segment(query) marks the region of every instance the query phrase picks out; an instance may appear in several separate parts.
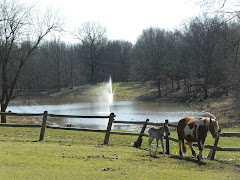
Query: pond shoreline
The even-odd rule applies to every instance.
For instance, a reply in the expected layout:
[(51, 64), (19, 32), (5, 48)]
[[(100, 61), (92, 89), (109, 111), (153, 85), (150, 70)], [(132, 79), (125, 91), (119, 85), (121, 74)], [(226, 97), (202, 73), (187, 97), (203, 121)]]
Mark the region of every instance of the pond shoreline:
[[(205, 112), (209, 112), (218, 118), (221, 126), (225, 127), (229, 127), (234, 126), (240, 124), (236, 111), (235, 103), (234, 102), (234, 98), (230, 96), (226, 96), (215, 98), (209, 98), (204, 100), (198, 99), (194, 99), (191, 97), (186, 95), (185, 91), (180, 91), (174, 92), (166, 96), (160, 97), (162, 98), (157, 98), (157, 90), (149, 87), (148, 85), (143, 85), (139, 83), (113, 83), (114, 95), (114, 100), (119, 101), (119, 100), (126, 101), (124, 100), (137, 101), (160, 102), (183, 102), (188, 103), (192, 106), (196, 107)], [(95, 97), (99, 92), (102, 87), (98, 84), (96, 85), (86, 85), (75, 87), (72, 89), (61, 89), (60, 91), (48, 90), (26, 90), (22, 92), (23, 96), (30, 93), (39, 93), (44, 96), (55, 97), (71, 97), (88, 96)]]

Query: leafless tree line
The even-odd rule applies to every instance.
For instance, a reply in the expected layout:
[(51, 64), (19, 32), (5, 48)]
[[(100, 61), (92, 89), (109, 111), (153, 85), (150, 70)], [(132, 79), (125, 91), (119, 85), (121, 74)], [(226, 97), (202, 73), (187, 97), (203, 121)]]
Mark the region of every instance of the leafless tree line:
[(84, 84), (93, 84), (106, 81), (111, 74), (114, 81), (132, 81), (151, 82), (158, 90), (158, 97), (167, 95), (172, 92), (184, 89), (189, 96), (194, 97), (200, 95), (204, 99), (210, 96), (219, 96), (233, 90), (234, 82), (237, 78), (236, 74), (237, 70), (239, 41), (240, 35), (238, 21), (230, 21), (226, 22), (224, 18), (218, 16), (209, 18), (206, 14), (199, 17), (195, 17), (180, 30), (170, 31), (159, 28), (149, 28), (144, 30), (134, 45), (127, 41), (112, 41), (107, 39), (106, 34), (106, 30), (98, 24), (90, 22), (86, 23), (74, 34), (79, 40), (79, 44), (67, 44), (58, 39), (42, 43), (31, 57), (31, 61), (25, 65), (24, 71), (18, 84), (18, 88), (45, 89), (49, 89), (72, 88)]

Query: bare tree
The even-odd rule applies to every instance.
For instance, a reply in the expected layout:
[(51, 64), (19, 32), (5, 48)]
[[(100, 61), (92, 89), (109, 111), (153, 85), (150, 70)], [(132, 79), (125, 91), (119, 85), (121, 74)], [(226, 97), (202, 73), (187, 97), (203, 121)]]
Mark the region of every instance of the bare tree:
[(203, 8), (205, 8), (205, 11), (212, 14), (220, 14), (224, 15), (226, 21), (228, 21), (234, 18), (240, 19), (240, 0), (196, 0), (196, 4), (197, 4)]
[[(116, 81), (125, 82), (129, 81), (131, 63), (130, 56), (131, 58), (132, 45), (130, 42), (126, 41), (120, 41), (116, 40), (118, 41), (110, 41), (108, 44), (107, 61), (105, 64), (106, 68), (109, 68), (105, 70), (107, 71), (111, 71), (112, 78)], [(109, 74), (107, 74), (107, 77), (109, 77)]]
[[(61, 64), (66, 58), (66, 56), (67, 48), (65, 43), (60, 41), (60, 39), (53, 39), (55, 40), (51, 41), (45, 46), (46, 58), (49, 59), (50, 62), (53, 62), (54, 74), (54, 81), (56, 84), (54, 88), (55, 90), (55, 88), (59, 91), (61, 87)], [(65, 65), (66, 67), (66, 64)]]
[[(1, 97), (0, 101), (1, 105), (1, 112), (5, 112), (8, 105), (13, 96), (13, 91), (15, 86), (17, 82), (22, 69), (24, 65), (28, 60), (30, 56), (33, 52), (38, 46), (45, 36), (52, 31), (60, 31), (61, 29), (62, 23), (49, 9), (41, 20), (39, 17), (32, 17), (36, 13), (35, 10), (36, 10), (34, 6), (28, 6), (21, 4), (17, 1), (8, 1), (4, 0), (0, 2), (0, 56), (1, 78)], [(6, 117), (1, 115), (1, 122), (6, 124)]]
[(191, 21), (189, 27), (186, 27), (186, 31), (184, 34), (184, 40), (188, 42), (200, 56), (203, 67), (203, 71), (202, 74), (204, 78), (204, 83), (203, 87), (204, 91), (204, 98), (208, 98), (208, 92), (210, 76), (212, 76), (213, 70), (213, 64), (215, 60), (214, 52), (216, 47), (219, 42), (219, 37), (221, 37), (221, 29), (223, 25), (221, 21), (216, 17), (210, 19), (205, 16), (204, 15), (203, 19), (199, 18), (196, 18)]
[(91, 84), (95, 84), (97, 75), (98, 68), (101, 62), (103, 54), (106, 52), (107, 45), (106, 28), (105, 28), (94, 22), (83, 22), (82, 27), (78, 29), (73, 33), (74, 37), (78, 39), (82, 44), (82, 48), (85, 48), (84, 60), (84, 64), (85, 62), (90, 68), (90, 78)]
[(161, 88), (163, 83), (162, 83), (166, 78), (166, 72), (165, 74), (166, 68), (166, 46), (165, 48), (166, 42), (166, 31), (158, 28), (150, 28), (148, 29), (143, 31), (142, 35), (139, 38), (135, 46), (134, 51), (134, 57), (136, 60), (134, 66), (135, 71), (136, 69), (137, 75), (143, 82), (150, 81), (154, 82), (154, 86), (156, 86), (158, 90), (158, 97), (162, 97), (162, 93)]

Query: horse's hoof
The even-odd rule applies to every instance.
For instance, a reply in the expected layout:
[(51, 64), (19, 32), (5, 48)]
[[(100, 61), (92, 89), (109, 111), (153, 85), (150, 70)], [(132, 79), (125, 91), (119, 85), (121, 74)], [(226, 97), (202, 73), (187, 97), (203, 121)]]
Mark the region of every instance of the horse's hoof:
[(154, 158), (158, 157), (156, 155), (151, 155), (150, 157)]
[(197, 155), (197, 159), (200, 161), (202, 159), (204, 159), (199, 155)]

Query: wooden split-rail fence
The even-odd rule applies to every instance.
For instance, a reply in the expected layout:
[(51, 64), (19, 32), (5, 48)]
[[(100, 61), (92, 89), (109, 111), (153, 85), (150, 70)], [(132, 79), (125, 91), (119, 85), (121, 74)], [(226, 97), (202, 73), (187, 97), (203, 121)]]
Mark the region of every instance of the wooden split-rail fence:
[[(45, 113), (20, 113), (4, 112), (0, 112), (1, 117), (2, 116), (28, 116), (37, 117), (42, 116), (42, 125), (30, 125), (14, 124), (10, 124), (0, 123), (0, 126), (11, 127), (40, 127), (41, 129), (40, 134), (39, 141), (42, 141), (44, 139), (45, 129), (48, 128), (56, 129), (71, 130), (81, 131), (100, 132), (105, 132), (104, 145), (108, 145), (110, 136), (110, 134), (128, 135), (137, 136), (138, 136), (138, 138), (134, 144), (133, 146), (138, 148), (141, 147), (142, 141), (142, 137), (144, 136), (149, 137), (147, 136), (149, 135), (144, 133), (147, 126), (149, 125), (160, 126), (164, 124), (162, 123), (157, 123), (149, 122), (149, 118), (145, 121), (117, 121), (114, 119), (115, 117), (114, 113), (112, 113), (108, 116), (89, 116), (67, 115), (62, 115), (50, 114), (46, 111), (43, 112)], [(107, 127), (107, 129), (105, 130), (96, 129), (82, 128), (67, 127), (53, 126), (47, 125), (47, 118), (50, 117), (73, 118), (95, 119), (93, 118), (102, 119), (109, 119)], [(220, 137), (240, 137), (240, 133), (236, 132), (222, 132), (219, 137), (215, 140), (214, 145), (205, 145), (205, 149), (206, 148), (212, 149), (211, 150), (208, 156), (211, 160), (214, 160), (215, 155), (216, 151), (240, 151), (240, 147), (218, 147), (218, 142)], [(140, 133), (126, 132), (120, 132), (112, 131), (112, 125), (114, 124), (128, 124), (143, 125)], [(166, 154), (170, 154), (170, 149), (169, 142), (170, 140), (178, 143), (178, 139), (165, 135), (164, 138), (166, 141)], [(178, 125), (174, 124), (168, 123), (168, 120), (165, 120), (165, 124), (168, 124), (169, 127), (175, 127)], [(193, 144), (194, 146), (198, 146), (197, 144)]]

